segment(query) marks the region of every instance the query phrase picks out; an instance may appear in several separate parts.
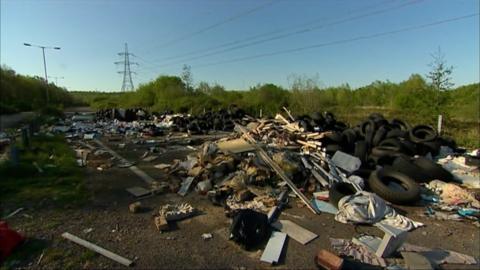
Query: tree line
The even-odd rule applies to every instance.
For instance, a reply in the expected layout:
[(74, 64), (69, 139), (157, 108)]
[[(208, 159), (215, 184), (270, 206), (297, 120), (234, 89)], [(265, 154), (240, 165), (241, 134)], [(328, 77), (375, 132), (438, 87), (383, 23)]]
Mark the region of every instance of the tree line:
[(216, 84), (212, 85), (202, 81), (195, 87), (190, 87), (178, 76), (161, 76), (150, 82), (140, 85), (136, 91), (123, 93), (89, 93), (81, 92), (73, 93), (96, 108), (109, 108), (113, 107), (130, 108), (140, 107), (148, 109), (153, 112), (160, 112), (169, 111), (194, 114), (201, 113), (205, 110), (216, 110), (229, 107), (234, 104), (242, 108), (252, 115), (258, 116), (261, 111), (264, 116), (273, 116), (285, 106), (296, 115), (311, 113), (317, 111), (333, 111), (341, 114), (350, 111), (355, 108), (369, 111), (373, 110), (391, 112), (399, 112), (406, 115), (413, 115), (423, 120), (433, 121), (439, 114), (460, 120), (478, 121), (479, 117), (480, 83), (462, 86), (449, 90), (442, 91), (437, 89), (422, 76), (418, 74), (413, 74), (407, 80), (397, 83), (386, 81), (376, 81), (368, 85), (354, 89), (347, 84), (335, 87), (329, 87), (323, 88), (319, 86), (318, 80), (300, 76), (293, 76), (291, 85), (288, 89), (271, 83), (259, 84), (245, 91), (241, 90), (226, 90), (223, 86)]
[[(71, 106), (78, 103), (72, 95), (64, 88), (59, 87), (52, 83), (47, 84), (43, 78), (22, 75), (16, 73), (13, 69), (3, 66), (0, 69), (0, 113), (3, 114), (12, 113), (22, 111), (42, 110), (48, 107), (57, 107)], [(48, 91), (49, 100), (47, 105), (47, 95), (46, 91)]]

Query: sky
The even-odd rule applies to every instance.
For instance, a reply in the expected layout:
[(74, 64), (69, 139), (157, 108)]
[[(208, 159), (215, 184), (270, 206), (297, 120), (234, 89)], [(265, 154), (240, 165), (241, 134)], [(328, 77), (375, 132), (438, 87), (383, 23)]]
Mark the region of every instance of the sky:
[(479, 0), (217, 0), (74, 0), (45, 1), (1, 0), (1, 39), (0, 62), (21, 74), (44, 77), (42, 52), (40, 48), (23, 46), (23, 43), (62, 47), (60, 50), (45, 50), (48, 76), (57, 77), (58, 85), (71, 90), (94, 91), (120, 91), (122, 84), (122, 66), (113, 63), (124, 59), (117, 53), (124, 51), (125, 43), (132, 54), (129, 61), (139, 63), (131, 66), (134, 86), (151, 81), (160, 75), (181, 75), (183, 65), (190, 65), (194, 83), (204, 82), (221, 84), (228, 89), (244, 90), (261, 83), (272, 83), (289, 88), (293, 75), (317, 78), (322, 87), (346, 84), (356, 88), (378, 80), (405, 81), (412, 73), (427, 74), (433, 53), (440, 48), (448, 65), (454, 66), (453, 81), (457, 86), (480, 81)]

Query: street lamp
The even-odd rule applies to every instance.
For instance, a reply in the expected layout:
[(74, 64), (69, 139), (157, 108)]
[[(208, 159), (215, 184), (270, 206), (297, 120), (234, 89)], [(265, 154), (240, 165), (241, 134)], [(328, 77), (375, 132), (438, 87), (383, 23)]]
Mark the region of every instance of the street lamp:
[(59, 50), (62, 48), (58, 47), (52, 47), (37, 45), (29, 43), (24, 43), (23, 42), (24, 46), (41, 48), (42, 50), (44, 66), (45, 77), (46, 85), (46, 101), (48, 105), (49, 99), (48, 84), (48, 80), (46, 62), (45, 53), (45, 49), (50, 49)]

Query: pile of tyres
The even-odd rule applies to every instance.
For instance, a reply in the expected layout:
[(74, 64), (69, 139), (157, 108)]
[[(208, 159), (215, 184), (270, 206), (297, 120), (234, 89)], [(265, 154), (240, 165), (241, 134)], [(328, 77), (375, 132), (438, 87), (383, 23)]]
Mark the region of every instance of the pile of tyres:
[[(333, 131), (322, 139), (322, 144), (325, 148), (326, 153), (332, 155), (338, 150), (358, 157), (362, 163), (360, 169), (353, 173), (366, 179), (366, 187), (370, 190), (386, 200), (396, 204), (413, 204), (420, 200), (420, 183), (426, 182), (437, 179), (449, 183), (455, 179), (452, 174), (427, 156), (434, 157), (438, 155), (442, 146), (447, 146), (455, 151), (460, 151), (452, 138), (440, 136), (432, 126), (424, 125), (411, 126), (398, 119), (387, 120), (383, 115), (376, 113), (370, 115), (366, 120), (353, 127), (347, 127), (337, 121), (333, 121), (331, 116), (328, 121), (323, 115), (325, 125), (321, 128), (329, 128)], [(352, 186), (344, 183), (332, 187), (333, 197), (339, 197), (337, 193), (348, 195), (355, 192)]]
[(240, 123), (245, 126), (249, 122), (244, 118), (246, 115), (245, 111), (237, 107), (233, 107), (228, 109), (223, 109), (216, 111), (209, 111), (199, 115), (191, 116), (177, 116), (172, 119), (173, 123), (171, 127), (171, 131), (182, 132), (188, 132), (192, 134), (206, 134), (210, 131), (233, 131), (236, 122)]
[[(99, 109), (96, 113), (96, 119), (99, 120), (104, 120), (102, 121), (113, 119), (111, 118), (116, 119), (120, 121), (131, 122), (133, 121), (149, 119), (150, 115), (147, 114), (146, 110), (144, 110), (140, 108), (131, 108), (125, 109), (117, 108), (115, 109)], [(139, 116), (138, 112), (142, 110), (142, 116)]]

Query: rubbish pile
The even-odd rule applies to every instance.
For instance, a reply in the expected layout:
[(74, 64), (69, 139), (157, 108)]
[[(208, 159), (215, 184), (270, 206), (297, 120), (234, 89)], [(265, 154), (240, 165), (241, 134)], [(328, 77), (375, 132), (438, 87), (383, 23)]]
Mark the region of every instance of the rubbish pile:
[[(161, 114), (155, 113), (149, 113), (145, 110), (139, 109), (103, 109), (96, 112), (96, 119), (106, 122), (111, 120), (115, 120), (127, 123), (145, 120), (150, 122), (149, 128), (154, 130), (157, 128), (167, 129), (172, 132), (188, 132), (192, 134), (206, 134), (210, 131), (233, 131), (235, 121), (245, 124), (253, 118), (247, 115), (245, 111), (235, 106), (232, 106), (228, 109), (221, 109), (217, 111), (207, 111), (202, 114), (195, 115), (185, 114), (174, 114), (170, 110)], [(153, 134), (157, 136), (164, 134)]]
[[(391, 207), (391, 203), (399, 205), (426, 204), (430, 208), (436, 205), (456, 205), (459, 215), (479, 221), (479, 203), (475, 196), (453, 182), (463, 182), (447, 168), (437, 163), (437, 159), (449, 154), (450, 158), (463, 156), (465, 151), (458, 148), (453, 140), (439, 135), (432, 127), (421, 125), (412, 127), (397, 119), (389, 121), (379, 114), (373, 114), (367, 120), (352, 128), (336, 121), (332, 114), (324, 113), (309, 118), (304, 116), (296, 120), (291, 116), (289, 120), (279, 114), (273, 119), (255, 119), (244, 125), (236, 123), (235, 129), (236, 133), (215, 142), (207, 142), (201, 146), (198, 152), (184, 160), (176, 160), (169, 166), (161, 166), (167, 174), (174, 174), (184, 179), (179, 194), (184, 196), (193, 185), (199, 194), (206, 194), (213, 204), (225, 207), (225, 215), (232, 218), (231, 239), (248, 249), (269, 239), (264, 253), (266, 261), (274, 263), (279, 259), (271, 254), (279, 255), (278, 244), (282, 246), (286, 236), (276, 231), (284, 231), (274, 226), (275, 221), (274, 212), (286, 201), (278, 199), (287, 186), (293, 193), (288, 197), (296, 197), (314, 213), (322, 212), (335, 214), (335, 220), (344, 223), (374, 225), (386, 233), (384, 239), (374, 238), (375, 246), (368, 247), (376, 258), (376, 264), (382, 266), (391, 265), (382, 259), (395, 253), (404, 243), (408, 231), (424, 225), (398, 213)], [(474, 169), (468, 168), (468, 174), (475, 174)], [(441, 199), (427, 201), (433, 196)], [(363, 237), (356, 244), (365, 242)], [(472, 159), (479, 157), (467, 156)], [(275, 243), (276, 249), (270, 243)]]
[[(278, 113), (274, 119), (256, 119), (237, 108), (215, 112), (207, 112), (198, 116), (164, 114), (159, 116), (136, 112), (125, 112), (123, 119), (141, 119), (130, 121), (108, 120), (108, 111), (98, 112), (97, 116), (104, 120), (94, 122), (86, 119), (69, 120), (52, 127), (49, 131), (64, 133), (76, 147), (79, 166), (92, 166), (102, 171), (117, 163), (118, 167), (129, 168), (151, 186), (152, 190), (136, 187), (128, 189), (133, 196), (156, 195), (167, 189), (183, 197), (193, 191), (208, 198), (212, 204), (224, 208), (226, 216), (232, 219), (229, 238), (248, 250), (267, 243), (260, 261), (278, 263), (287, 236), (304, 245), (315, 239), (317, 235), (288, 220), (276, 220), (279, 214), (292, 200), (316, 214), (324, 213), (335, 215), (335, 220), (342, 223), (374, 225), (385, 233), (383, 239), (375, 237), (360, 237), (352, 239), (332, 239), (332, 245), (338, 254), (352, 255), (363, 262), (383, 267), (397, 264), (390, 257), (401, 252), (405, 259), (423, 251), (405, 243), (408, 232), (425, 225), (399, 213), (392, 205), (425, 205), (425, 216), (441, 219), (480, 221), (480, 199), (466, 188), (480, 188), (478, 165), (479, 151), (467, 154), (451, 139), (440, 135), (431, 127), (424, 125), (411, 126), (398, 119), (389, 120), (377, 113), (352, 128), (337, 120), (332, 113), (325, 112), (294, 118), (285, 108), (288, 118)], [(169, 176), (169, 184), (159, 183), (97, 140), (95, 142), (101, 149), (92, 146), (86, 141), (107, 135), (109, 141), (119, 141), (117, 148), (124, 148), (126, 137), (134, 144), (153, 144), (141, 158), (145, 162), (154, 162), (161, 151), (174, 146), (176, 138), (188, 139), (195, 134), (206, 134), (214, 130), (233, 131), (214, 141), (207, 141), (197, 148), (187, 146), (196, 151), (183, 160), (176, 159), (170, 164), (157, 164), (153, 166)], [(154, 217), (154, 224), (159, 231), (168, 230), (170, 222), (196, 215), (196, 210), (190, 204), (163, 205)], [(335, 265), (339, 270), (344, 262), (329, 252), (320, 252), (316, 259), (318, 264)], [(133, 213), (141, 212), (142, 205), (130, 204), (129, 210)], [(170, 144), (162, 150), (155, 147), (159, 141)], [(475, 259), (468, 257), (463, 263), (474, 263)], [(167, 135), (163, 141), (155, 137)], [(95, 164), (96, 157), (102, 161)], [(188, 134), (175, 136), (179, 132)]]

